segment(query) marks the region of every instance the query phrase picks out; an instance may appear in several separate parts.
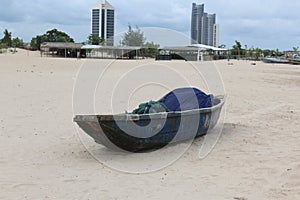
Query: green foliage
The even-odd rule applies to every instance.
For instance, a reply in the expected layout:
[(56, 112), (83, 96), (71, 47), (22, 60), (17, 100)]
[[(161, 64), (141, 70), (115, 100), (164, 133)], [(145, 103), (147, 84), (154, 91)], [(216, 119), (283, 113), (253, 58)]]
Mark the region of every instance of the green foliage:
[(45, 35), (37, 35), (36, 37), (32, 38), (31, 42), (30, 43), (31, 48), (39, 50), (40, 48), (40, 46), (42, 43), (47, 41), (47, 37), (46, 39)]
[(245, 53), (245, 52), (242, 48), (242, 46), (240, 42), (236, 40), (235, 41), (236, 44), (234, 45), (233, 46), (231, 50), (231, 55), (238, 58), (239, 60), (242, 54), (243, 56)]
[(242, 48), (242, 43), (236, 40), (231, 50), (229, 50), (228, 55), (231, 58), (235, 58), (239, 59), (243, 57), (243, 58), (259, 60), (262, 56), (270, 56), (276, 54), (277, 56), (281, 56), (284, 54), (278, 50), (280, 49), (273, 50), (267, 49), (265, 49), (263, 50), (259, 48), (254, 48), (253, 46), (249, 48), (248, 49), (248, 45), (244, 45), (245, 48)]
[(9, 32), (6, 28), (4, 32), (3, 31), (4, 36), (1, 40), (0, 38), (0, 47), (1, 49), (5, 49), (11, 47), (23, 47), (24, 42), (23, 41), (23, 40), (17, 37), (16, 38), (12, 38), (12, 34), (13, 33)]
[(123, 39), (121, 42), (122, 45), (129, 46), (138, 46), (142, 47), (140, 51), (139, 50), (139, 55), (145, 57), (150, 57), (154, 58), (159, 52), (158, 47), (159, 49), (160, 45), (153, 42), (149, 42), (145, 43), (146, 39), (143, 32), (142, 32), (138, 26), (136, 26), (136, 29), (132, 29), (131, 25), (128, 25), (128, 31), (123, 35)]
[[(254, 48), (253, 46), (249, 48), (248, 49), (248, 45), (244, 45), (244, 49), (243, 50), (241, 42), (236, 40), (234, 45), (231, 47), (233, 48), (228, 51), (228, 57), (231, 58), (236, 58), (238, 59), (242, 57), (249, 59), (254, 59), (258, 60), (262, 58), (262, 57), (273, 56), (283, 56), (286, 54), (278, 49), (278, 48), (274, 50), (270, 49), (266, 49)], [(296, 54), (299, 50), (299, 47), (293, 47), (293, 50)], [(219, 48), (222, 48), (220, 45)]]
[(296, 54), (299, 50), (299, 47), (297, 46), (298, 47), (293, 47), (293, 50)]
[(161, 46), (159, 44), (155, 44), (152, 40), (152, 42), (148, 42), (142, 45), (143, 48), (148, 48), (157, 49)]
[(247, 58), (248, 57), (251, 59), (253, 59), (255, 54), (255, 50), (253, 46), (250, 48), (249, 49), (247, 54)]
[(1, 43), (5, 44), (7, 47), (11, 47), (12, 45), (12, 34), (10, 31), (9, 33), (7, 29), (5, 29), (4, 33), (3, 31), (4, 36), (1, 40)]
[(42, 35), (37, 35), (36, 37), (32, 38), (30, 45), (32, 48), (40, 50), (40, 45), (44, 42), (74, 42), (74, 39), (72, 38), (67, 34), (63, 32), (57, 30), (57, 29), (53, 29), (48, 31), (44, 34)]
[(148, 42), (142, 45), (142, 48), (140, 53), (141, 55), (146, 57), (150, 57), (154, 58), (155, 56), (159, 54), (159, 50), (157, 49), (161, 46), (159, 44), (155, 44), (152, 40), (152, 42)]
[(283, 56), (285, 54), (282, 52), (277, 48), (274, 52), (277, 56)]
[(236, 40), (235, 41), (236, 44), (233, 46), (233, 49), (237, 49), (241, 50), (242, 48), (242, 46), (240, 42)]
[(95, 45), (101, 45), (103, 44), (105, 40), (97, 35), (91, 34), (88, 36), (88, 44)]
[(67, 34), (63, 32), (56, 30), (58, 29), (52, 29), (54, 30), (50, 30), (46, 32), (47, 33), (43, 35), (47, 41), (45, 42), (74, 42), (74, 40)]
[(133, 30), (131, 26), (132, 25), (128, 25), (128, 30), (123, 36), (122, 44), (126, 46), (142, 46), (146, 40), (146, 39), (143, 32), (136, 26), (136, 30)]
[(226, 45), (224, 44), (222, 44), (218, 46), (218, 48), (222, 48), (225, 49), (226, 47)]
[(38, 42), (38, 38), (39, 36), (32, 38), (31, 42), (30, 43), (30, 47), (34, 49), (39, 49), (39, 45), (37, 45), (41, 42)]
[(24, 43), (22, 39), (19, 39), (18, 37), (13, 39), (12, 40), (12, 46), (15, 47), (23, 47), (24, 45)]
[(9, 47), (5, 44), (3, 43), (2, 43), (0, 43), (0, 49), (5, 49)]
[(8, 48), (6, 44), (2, 43), (0, 43), (0, 54), (4, 53), (4, 51), (5, 53), (7, 48)]
[(263, 51), (262, 49), (262, 53), (264, 57), (271, 56), (272, 55), (272, 51), (268, 49), (264, 49)]
[(255, 59), (257, 60), (262, 56), (263, 52), (264, 51), (259, 48), (256, 48), (255, 51)]

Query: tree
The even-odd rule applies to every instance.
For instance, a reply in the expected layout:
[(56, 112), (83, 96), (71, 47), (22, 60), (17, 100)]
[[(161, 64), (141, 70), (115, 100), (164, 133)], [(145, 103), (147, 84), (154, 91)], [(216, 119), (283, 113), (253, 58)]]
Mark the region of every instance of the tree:
[(296, 53), (298, 53), (299, 49), (299, 47), (293, 47), (293, 51)]
[(122, 44), (126, 46), (142, 46), (146, 40), (146, 39), (143, 32), (140, 30), (138, 26), (136, 26), (136, 30), (133, 30), (130, 24), (128, 26), (128, 30), (123, 36)]
[(36, 37), (32, 38), (31, 42), (30, 43), (31, 48), (35, 49), (40, 50), (40, 46), (43, 42), (47, 42), (47, 39), (45, 35), (37, 35)]
[(148, 42), (142, 45), (143, 48), (148, 48), (157, 49), (161, 46), (159, 44), (155, 44), (152, 40), (152, 42)]
[(1, 48), (16, 47), (23, 47), (24, 45), (24, 44), (23, 40), (17, 37), (16, 38), (12, 38), (12, 34), (13, 33), (9, 32), (6, 28), (4, 32), (4, 36), (1, 40), (0, 38), (0, 48), (3, 49)]
[(95, 45), (99, 45), (104, 43), (104, 39), (98, 36), (99, 35), (90, 34), (88, 37), (88, 44)]
[(255, 59), (257, 60), (262, 56), (263, 52), (260, 48), (256, 48), (255, 51)]
[(255, 50), (253, 46), (251, 46), (251, 48), (249, 50), (249, 55), (251, 59), (253, 59), (255, 54)]
[(233, 45), (233, 47), (234, 55), (238, 55), (238, 59), (240, 59), (242, 47), (241, 43), (239, 41), (235, 40), (235, 43), (237, 44)]
[(226, 47), (226, 45), (224, 44), (222, 44), (217, 47), (220, 48), (225, 49)]
[(7, 49), (7, 45), (3, 43), (0, 43), (0, 53), (3, 53), (2, 49)]
[(249, 58), (250, 54), (248, 49), (248, 45), (244, 45), (245, 50), (244, 48), (244, 54), (247, 60)]
[(9, 32), (8, 31), (6, 28), (4, 32), (4, 36), (1, 40), (1, 43), (5, 44), (7, 47), (11, 47), (12, 45), (12, 34), (13, 33)]
[(161, 46), (159, 44), (155, 44), (152, 40), (152, 42), (148, 42), (142, 45), (142, 49), (140, 54), (143, 56), (148, 57), (155, 57), (159, 52), (158, 48)]
[(266, 50), (262, 50), (262, 53), (264, 57), (271, 56), (272, 55), (272, 51), (269, 49), (264, 49)]
[(16, 38), (12, 39), (12, 46), (15, 47), (23, 47), (24, 45), (24, 44), (23, 40), (18, 38), (17, 36)]
[(57, 29), (53, 29), (48, 31), (44, 35), (47, 40), (47, 42), (74, 42), (74, 40), (67, 34), (63, 32), (57, 30)]
[(44, 42), (74, 42), (74, 39), (72, 38), (67, 34), (61, 31), (58, 31), (57, 29), (53, 29), (46, 32), (46, 33), (42, 35), (38, 35), (32, 39), (30, 44), (32, 48), (40, 50), (40, 45)]
[(277, 55), (275, 56), (281, 56), (285, 54), (283, 53), (278, 49), (278, 48), (273, 52)]

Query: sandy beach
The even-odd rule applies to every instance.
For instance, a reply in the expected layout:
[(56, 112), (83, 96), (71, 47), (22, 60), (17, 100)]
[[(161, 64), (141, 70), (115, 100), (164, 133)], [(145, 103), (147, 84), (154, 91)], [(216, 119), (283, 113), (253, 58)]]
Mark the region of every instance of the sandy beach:
[[(178, 160), (171, 165), (155, 172), (143, 174), (130, 174), (111, 169), (94, 159), (79, 139), (73, 119), (74, 115), (72, 106), (74, 85), (80, 68), (88, 62), (96, 64), (111, 61), (43, 57), (37, 52), (20, 50), (16, 53), (0, 54), (0, 89), (1, 93), (0, 104), (0, 199), (145, 199), (179, 199), (248, 200), (266, 199), (271, 200), (300, 200), (300, 67), (295, 65), (266, 64), (259, 62), (252, 66), (250, 61), (230, 61), (234, 65), (228, 65), (228, 60), (213, 62), (220, 72), (227, 95), (226, 114), (222, 135), (212, 152), (204, 159), (198, 159), (199, 148), (203, 142), (203, 138), (196, 139), (189, 150)], [(104, 85), (106, 99), (113, 99), (108, 92), (112, 90), (107, 83), (112, 83), (134, 66), (147, 65), (155, 60), (121, 61), (114, 62), (100, 85)], [(188, 64), (183, 61), (172, 61), (167, 63), (186, 77), (190, 77), (191, 85), (202, 86), (203, 82), (196, 77), (193, 68), (187, 68)], [(146, 93), (142, 90), (133, 95), (127, 109), (132, 109), (142, 102), (159, 97), (167, 91), (157, 89)], [(98, 87), (96, 94), (102, 94), (102, 100), (97, 101), (96, 109), (108, 114), (113, 111), (108, 107), (111, 102), (103, 99), (102, 87)], [(176, 80), (170, 80), (173, 87), (177, 86)], [(112, 112), (121, 112), (123, 108), (117, 108)], [(164, 73), (152, 76), (163, 77)]]

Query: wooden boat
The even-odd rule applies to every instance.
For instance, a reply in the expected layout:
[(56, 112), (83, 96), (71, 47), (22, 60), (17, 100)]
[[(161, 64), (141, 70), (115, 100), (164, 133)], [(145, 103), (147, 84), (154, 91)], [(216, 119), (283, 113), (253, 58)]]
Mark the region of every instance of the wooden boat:
[(214, 101), (215, 103), (213, 107), (186, 111), (137, 115), (129, 114), (107, 115), (79, 115), (74, 117), (74, 120), (79, 126), (84, 131), (95, 140), (95, 142), (103, 145), (111, 149), (123, 150), (132, 152), (136, 152), (154, 149), (158, 149), (172, 143), (176, 143), (204, 135), (217, 124), (225, 100), (224, 96), (217, 96)]
[(289, 60), (289, 63), (292, 64), (296, 65), (300, 65), (300, 58), (293, 58)]
[(288, 64), (289, 62), (290, 61), (284, 58), (274, 57), (266, 57), (262, 59), (263, 62), (268, 63), (275, 63), (284, 64)]

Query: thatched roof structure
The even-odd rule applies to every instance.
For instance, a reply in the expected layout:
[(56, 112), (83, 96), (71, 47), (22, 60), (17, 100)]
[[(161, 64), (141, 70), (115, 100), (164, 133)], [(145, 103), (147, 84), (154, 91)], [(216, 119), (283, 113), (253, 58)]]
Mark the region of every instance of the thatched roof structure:
[(76, 43), (62, 42), (45, 42), (41, 44), (40, 48), (43, 49), (82, 49), (80, 48), (84, 45), (80, 43)]

